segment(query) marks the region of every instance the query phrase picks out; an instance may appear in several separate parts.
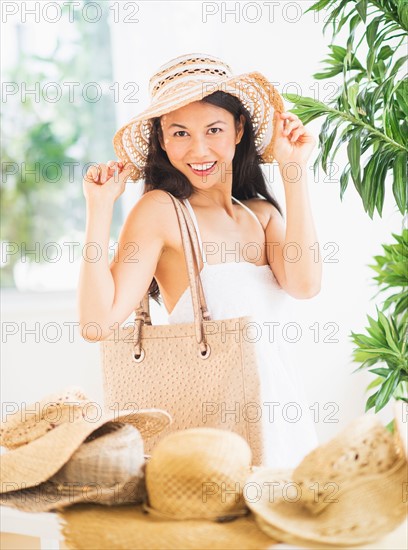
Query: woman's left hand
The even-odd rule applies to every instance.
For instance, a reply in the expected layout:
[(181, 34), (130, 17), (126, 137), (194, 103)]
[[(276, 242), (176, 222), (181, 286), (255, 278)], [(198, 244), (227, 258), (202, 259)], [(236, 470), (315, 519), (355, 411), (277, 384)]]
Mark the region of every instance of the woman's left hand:
[(316, 144), (316, 140), (314, 136), (308, 132), (297, 115), (289, 112), (284, 112), (280, 113), (275, 111), (275, 124), (272, 154), (281, 167), (289, 163), (296, 163), (301, 166), (305, 166)]

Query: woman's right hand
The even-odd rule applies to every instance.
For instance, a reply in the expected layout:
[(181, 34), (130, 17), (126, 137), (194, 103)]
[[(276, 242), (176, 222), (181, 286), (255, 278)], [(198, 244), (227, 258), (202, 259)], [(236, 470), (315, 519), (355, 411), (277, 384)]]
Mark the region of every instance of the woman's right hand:
[(113, 203), (125, 190), (127, 179), (131, 173), (133, 165), (129, 163), (124, 167), (122, 162), (116, 162), (111, 160), (106, 164), (101, 164), (89, 167), (83, 181), (83, 192), (87, 201), (92, 202), (96, 201), (99, 202), (111, 201)]

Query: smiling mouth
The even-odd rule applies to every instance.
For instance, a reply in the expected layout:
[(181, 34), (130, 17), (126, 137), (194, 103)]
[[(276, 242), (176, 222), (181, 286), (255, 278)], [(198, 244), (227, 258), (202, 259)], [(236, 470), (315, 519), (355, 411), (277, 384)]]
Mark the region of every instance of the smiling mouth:
[(212, 170), (216, 164), (217, 161), (210, 163), (197, 164), (193, 163), (194, 164), (188, 164), (194, 173), (201, 173), (203, 174), (208, 172)]

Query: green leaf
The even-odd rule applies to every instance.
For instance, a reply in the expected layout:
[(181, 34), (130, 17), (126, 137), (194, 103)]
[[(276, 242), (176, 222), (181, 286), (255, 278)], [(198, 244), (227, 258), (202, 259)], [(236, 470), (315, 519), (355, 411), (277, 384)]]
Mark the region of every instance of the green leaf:
[(380, 376), (376, 378), (367, 386), (366, 391), (366, 392), (375, 387), (381, 384), (383, 381), (384, 380), (383, 377)]
[(394, 334), (392, 328), (388, 319), (387, 318), (381, 311), (377, 310), (378, 312), (378, 316), (379, 322), (385, 331), (387, 342), (391, 349), (392, 349), (397, 353), (401, 352), (395, 342), (395, 340), (398, 336)]
[(379, 355), (383, 357), (392, 356), (396, 357), (400, 357), (400, 353), (395, 352), (390, 349), (382, 347), (373, 347), (369, 349), (365, 348), (364, 347), (361, 351), (371, 355)]
[(388, 424), (387, 423), (385, 427), (392, 435), (395, 432), (394, 419), (395, 421), (394, 417)]
[(378, 55), (378, 59), (386, 60), (388, 58), (393, 55), (394, 51), (389, 45), (387, 45), (382, 47)]
[(314, 4), (307, 9), (304, 13), (306, 13), (310, 11), (319, 11), (325, 8), (329, 3), (333, 1), (334, 0), (320, 0)]
[(376, 402), (377, 397), (379, 390), (378, 391), (371, 395), (367, 401), (366, 403), (365, 412), (366, 412), (372, 408), (373, 408)]
[(350, 163), (351, 170), (351, 174), (354, 182), (359, 193), (361, 195), (360, 169), (360, 164), (361, 144), (360, 140), (359, 135), (353, 134), (348, 144), (347, 148), (347, 152)]
[(341, 174), (340, 179), (340, 199), (342, 200), (346, 189), (348, 185), (349, 176), (350, 172), (349, 170), (346, 170)]
[(400, 379), (400, 372), (397, 370), (393, 370), (383, 384), (378, 393), (375, 402), (375, 411), (376, 413), (384, 407), (388, 402), (394, 391), (399, 383)]
[(366, 35), (367, 41), (369, 48), (372, 48), (374, 44), (375, 39), (376, 39), (378, 27), (380, 22), (383, 18), (383, 16), (379, 16), (379, 17), (374, 18), (367, 27)]
[(366, 22), (367, 10), (367, 0), (359, 0), (356, 4), (356, 9), (361, 18), (364, 23)]
[[(376, 185), (375, 194), (375, 206), (380, 216), (382, 215), (382, 210), (384, 201), (385, 191), (385, 180), (391, 161), (394, 156), (394, 152), (392, 151), (390, 152), (386, 152), (380, 156), (380, 160), (378, 168)], [(373, 214), (373, 210), (369, 209), (369, 214), (371, 218)]]
[(373, 355), (361, 350), (357, 350), (353, 352), (353, 361), (355, 362), (359, 362), (363, 363), (362, 367), (370, 366), (381, 360), (380, 358), (375, 356), (375, 354)]
[(400, 68), (405, 64), (408, 58), (408, 56), (404, 56), (402, 57), (396, 61), (391, 71), (389, 76), (395, 76)]
[(322, 164), (323, 169), (327, 174), (327, 159), (331, 149), (337, 133), (337, 127), (335, 127), (332, 133), (328, 136), (323, 145)]
[(392, 134), (394, 140), (402, 144), (404, 144), (404, 139), (401, 133), (398, 119), (397, 118), (395, 110), (394, 105), (391, 104), (388, 109), (389, 117), (389, 121), (391, 128), (391, 136)]
[(393, 167), (393, 183), (392, 188), (393, 194), (400, 212), (404, 215), (407, 209), (407, 172), (408, 154), (404, 151), (402, 151), (396, 155)]
[(404, 31), (408, 31), (408, 4), (406, 0), (399, 0), (397, 3), (397, 10), (399, 19), (401, 26), (406, 30)]
[(332, 58), (341, 63), (343, 63), (345, 57), (347, 53), (347, 50), (343, 47), (336, 45), (329, 45), (329, 46), (332, 50)]
[(371, 338), (363, 334), (359, 334), (355, 336), (358, 340), (358, 343), (361, 347), (361, 345), (369, 347), (376, 347), (374, 342), (373, 342)]
[[(400, 298), (396, 300), (394, 313), (397, 315), (408, 312), (408, 292), (402, 294)], [(387, 303), (388, 308), (390, 304)]]
[(399, 106), (407, 118), (408, 116), (408, 78), (406, 78), (400, 82), (395, 91), (397, 101)]
[(322, 109), (323, 113), (327, 111), (327, 106), (324, 104), (314, 99), (314, 98), (302, 96), (295, 94), (288, 93), (284, 93), (283, 96), (284, 97), (293, 103), (302, 105), (303, 106), (318, 108)]
[(374, 210), (375, 202), (375, 192), (377, 183), (377, 168), (379, 164), (380, 160), (380, 154), (381, 153), (377, 152), (372, 155), (364, 169), (362, 181), (362, 198), (364, 207), (371, 217)]
[(367, 315), (368, 321), (369, 319), (370, 328), (376, 336), (374, 337), (377, 339), (381, 342), (385, 342), (385, 336), (384, 332), (381, 328), (377, 320), (375, 320), (369, 315)]
[(389, 373), (390, 375), (390, 370), (385, 368), (376, 368), (374, 369), (370, 369), (369, 372), (372, 372), (379, 375), (381, 378), (388, 377)]
[[(348, 21), (350, 13), (349, 13), (342, 17), (338, 25), (337, 30), (337, 35), (341, 29), (345, 24)], [(354, 32), (353, 35), (351, 36), (354, 36)]]
[(382, 337), (382, 333), (379, 331), (377, 327), (375, 328), (371, 328), (369, 327), (366, 329), (375, 342), (376, 345), (381, 347), (385, 343)]
[(360, 118), (357, 110), (357, 106), (356, 101), (359, 89), (359, 85), (357, 82), (348, 88), (348, 98), (351, 109), (356, 118)]
[[(341, 133), (338, 139), (338, 142), (335, 149), (333, 156), (336, 154), (340, 146), (344, 143), (349, 140), (352, 134), (353, 130), (353, 126), (352, 124), (348, 124), (347, 126), (343, 128)], [(341, 118), (339, 122), (343, 122), (345, 121)]]
[(332, 21), (333, 31), (333, 36), (336, 36), (337, 32), (336, 26), (337, 20), (338, 17), (345, 6), (345, 5), (349, 3), (349, 0), (334, 0), (333, 3), (333, 8), (331, 12), (329, 12), (329, 16), (323, 28), (324, 30)]
[(350, 35), (354, 35), (355, 30), (357, 26), (361, 23), (361, 19), (358, 13), (357, 12), (350, 20), (349, 27), (349, 31)]
[(398, 275), (402, 276), (401, 277), (406, 279), (408, 266), (406, 262), (402, 262), (396, 261), (395, 263), (390, 265), (389, 269)]
[(343, 71), (343, 67), (341, 64), (337, 64), (336, 66), (330, 69), (328, 69), (324, 72), (315, 73), (312, 75), (314, 79), (319, 80), (327, 79), (328, 78), (333, 77), (339, 74)]
[(374, 49), (370, 49), (367, 56), (367, 62), (366, 60), (367, 66), (367, 77), (370, 81), (371, 79), (373, 70), (375, 59), (375, 55), (376, 53)]
[(403, 307), (404, 303), (408, 306), (408, 294), (407, 292), (403, 293), (398, 292), (391, 295), (387, 297), (388, 298), (384, 301), (384, 305), (383, 309), (385, 310), (389, 308), (393, 303), (395, 303), (395, 307), (394, 312), (396, 314), (400, 313), (400, 311), (398, 311), (398, 304), (401, 300), (402, 303), (400, 307)]

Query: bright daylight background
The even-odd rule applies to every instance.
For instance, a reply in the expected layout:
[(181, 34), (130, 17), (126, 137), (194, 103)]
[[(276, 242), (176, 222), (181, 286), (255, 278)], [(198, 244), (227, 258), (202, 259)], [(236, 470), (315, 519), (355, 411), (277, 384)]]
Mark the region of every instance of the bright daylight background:
[[(185, 53), (209, 53), (223, 58), (235, 72), (261, 71), (280, 91), (318, 97), (323, 101), (333, 92), (334, 83), (313, 81), (312, 75), (321, 68), (319, 62), (325, 58), (330, 35), (323, 36), (323, 13), (301, 15), (312, 3), (306, 0), (295, 2), (281, 1), (272, 13), (272, 3), (260, 2), (95, 2), (75, 8), (76, 19), (70, 23), (68, 11), (55, 23), (56, 10), (41, 15), (36, 23), (34, 15), (9, 15), (2, 36), (3, 81), (10, 83), (3, 101), (3, 155), (11, 173), (1, 181), (3, 189), (14, 189), (3, 204), (1, 269), (2, 277), (2, 340), (1, 401), (31, 402), (70, 384), (83, 386), (91, 397), (102, 401), (102, 375), (99, 360), (99, 345), (82, 340), (77, 330), (76, 294), (81, 246), (66, 243), (82, 243), (85, 226), (85, 202), (82, 192), (81, 166), (88, 162), (105, 162), (114, 157), (111, 141), (115, 130), (148, 105), (148, 79), (165, 61)], [(400, 216), (387, 192), (382, 218), (369, 219), (351, 182), (341, 203), (338, 177), (341, 171), (334, 166), (331, 176), (310, 171), (309, 186), (312, 208), (324, 262), (321, 294), (310, 300), (292, 300), (291, 320), (300, 326), (301, 336), (297, 344), (288, 344), (289, 352), (299, 372), (314, 412), (319, 437), (322, 443), (354, 417), (364, 412), (365, 388), (371, 379), (368, 372), (351, 374), (358, 365), (351, 361), (350, 331), (363, 332), (367, 315), (375, 312), (373, 273), (367, 266), (394, 232), (400, 232)], [(111, 233), (112, 251), (127, 213), (142, 192), (142, 181), (135, 185), (130, 183), (116, 206)], [(277, 171), (265, 166), (272, 190), (283, 206), (285, 196)], [(167, 323), (165, 309), (151, 300), (153, 323)], [(38, 82), (40, 96), (30, 94), (24, 102), (24, 86), (32, 91)], [(322, 118), (309, 125), (317, 138)], [(378, 414), (388, 422), (391, 412), (388, 405)], [(21, 250), (26, 241), (28, 251), (37, 247), (37, 257)], [(21, 162), (25, 178), (16, 186)], [(36, 162), (48, 169), (34, 170)], [(317, 145), (309, 167), (319, 152)], [(347, 163), (345, 153), (337, 162)]]

